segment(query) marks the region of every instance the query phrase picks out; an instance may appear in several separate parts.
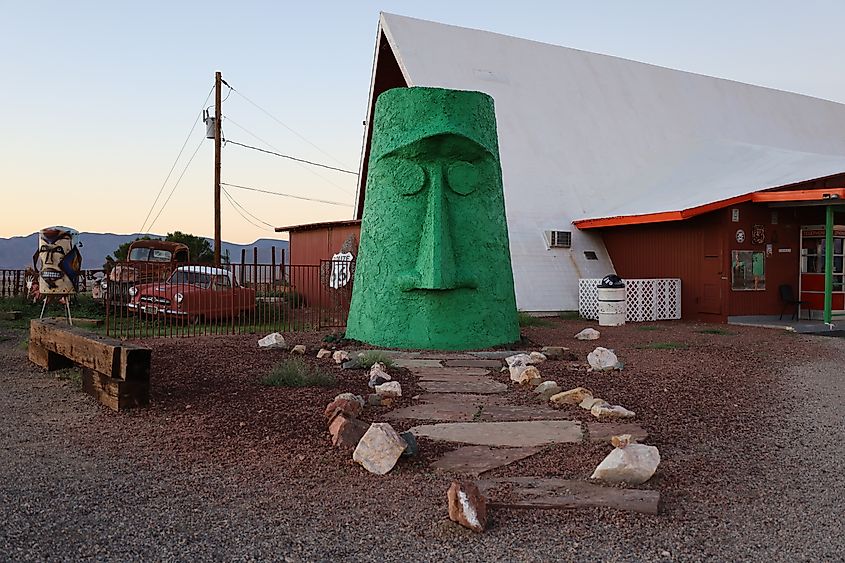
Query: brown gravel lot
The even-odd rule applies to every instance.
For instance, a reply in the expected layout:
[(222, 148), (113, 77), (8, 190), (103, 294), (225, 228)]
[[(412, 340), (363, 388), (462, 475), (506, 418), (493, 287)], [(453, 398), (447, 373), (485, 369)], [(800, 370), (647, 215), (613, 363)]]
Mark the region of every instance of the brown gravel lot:
[[(650, 516), (599, 509), (572, 511), (493, 510), (490, 530), (478, 536), (447, 521), (445, 494), (451, 477), (428, 470), (429, 462), (451, 447), (420, 439), (420, 456), (404, 460), (386, 477), (371, 476), (328, 442), (322, 409), (339, 392), (367, 393), (364, 372), (336, 368), (331, 361), (308, 360), (338, 377), (335, 388), (282, 389), (263, 386), (259, 380), (287, 352), (257, 350), (252, 336), (149, 340), (154, 351), (152, 407), (118, 415), (98, 405), (69, 382), (39, 371), (27, 362), (20, 332), (0, 331), (0, 559), (17, 560), (494, 560), (842, 560), (845, 547), (841, 526), (845, 501), (843, 408), (845, 401), (845, 340), (802, 336), (776, 330), (671, 322), (602, 329), (601, 340), (581, 343), (571, 336), (590, 322), (554, 320), (551, 326), (522, 329), (528, 351), (546, 345), (568, 345), (581, 359), (598, 344), (615, 350), (626, 366), (621, 373), (587, 373), (585, 362), (546, 362), (539, 369), (565, 389), (581, 385), (608, 400), (633, 410), (664, 458), (655, 477), (643, 486), (662, 492), (661, 514)], [(540, 475), (585, 479), (611, 447), (563, 444), (485, 475)], [(407, 370), (393, 370), (406, 396), (397, 405), (410, 404), (418, 389)], [(288, 341), (318, 347), (322, 334), (285, 334)], [(534, 403), (531, 392), (512, 387), (507, 396), (512, 403)], [(368, 408), (362, 418), (376, 422), (387, 410)], [(572, 418), (592, 420), (588, 412), (572, 407)]]

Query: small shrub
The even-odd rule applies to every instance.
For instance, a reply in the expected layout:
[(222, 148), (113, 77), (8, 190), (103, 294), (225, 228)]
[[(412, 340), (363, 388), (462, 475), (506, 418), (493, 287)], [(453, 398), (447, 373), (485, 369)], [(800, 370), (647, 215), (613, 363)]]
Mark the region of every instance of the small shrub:
[(546, 327), (551, 326), (551, 322), (545, 318), (533, 316), (523, 312), (518, 312), (518, 319), (520, 327), (531, 327), (529, 326)]
[(394, 363), (390, 356), (383, 352), (377, 351), (367, 351), (362, 355), (354, 359), (360, 368), (368, 369), (376, 363), (382, 363), (387, 368), (393, 367)]
[(320, 386), (327, 387), (335, 384), (335, 380), (334, 376), (313, 367), (300, 358), (291, 358), (280, 362), (276, 364), (268, 375), (263, 378), (262, 383), (265, 385), (277, 387), (303, 387)]
[(684, 343), (672, 342), (653, 342), (641, 346), (637, 346), (638, 349), (668, 350), (683, 350), (688, 348), (688, 345)]
[(81, 371), (77, 368), (70, 368), (66, 369), (61, 369), (54, 372), (54, 376), (58, 379), (63, 381), (67, 381), (78, 387), (82, 387), (82, 376)]
[(710, 329), (706, 329), (695, 331), (702, 334), (727, 335), (733, 334), (727, 330), (720, 328), (714, 328)]

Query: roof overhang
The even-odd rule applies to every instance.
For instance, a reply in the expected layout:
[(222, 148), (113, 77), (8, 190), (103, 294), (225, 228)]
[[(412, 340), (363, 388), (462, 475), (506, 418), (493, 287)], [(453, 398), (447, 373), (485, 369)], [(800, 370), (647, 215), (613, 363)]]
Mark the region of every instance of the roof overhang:
[(360, 220), (342, 220), (340, 221), (331, 221), (280, 227), (274, 228), (275, 232), (298, 232), (321, 229), (324, 228), (336, 228), (352, 226), (359, 226), (361, 222)]
[(581, 230), (598, 228), (678, 221), (684, 220), (735, 205), (748, 202), (761, 203), (804, 203), (808, 202), (829, 203), (845, 203), (845, 188), (822, 188), (820, 189), (773, 191), (758, 191), (694, 207), (688, 209), (645, 214), (586, 219), (573, 221), (574, 225)]

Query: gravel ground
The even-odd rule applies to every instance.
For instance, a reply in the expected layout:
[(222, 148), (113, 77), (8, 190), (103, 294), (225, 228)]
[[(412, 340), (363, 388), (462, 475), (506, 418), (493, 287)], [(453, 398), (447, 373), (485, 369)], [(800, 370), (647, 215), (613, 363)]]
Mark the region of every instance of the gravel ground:
[[(428, 470), (428, 462), (445, 448), (421, 440), (422, 454), (383, 477), (369, 475), (328, 444), (322, 408), (339, 391), (365, 392), (360, 375), (336, 370), (338, 386), (324, 389), (279, 389), (262, 387), (256, 380), (284, 353), (257, 354), (251, 336), (154, 341), (153, 406), (118, 416), (78, 391), (76, 383), (41, 372), (27, 362), (19, 333), (0, 330), (0, 534), (0, 559), (9, 560), (539, 560), (843, 560), (845, 427), (841, 415), (845, 401), (845, 340), (800, 336), (774, 330), (728, 327), (729, 334), (708, 334), (713, 325), (660, 323), (605, 330), (598, 344), (616, 349), (626, 369), (615, 375), (589, 374), (574, 364), (550, 361), (540, 368), (564, 386), (585, 385), (607, 399), (633, 409), (664, 458), (657, 475), (644, 486), (662, 491), (662, 514), (651, 516), (598, 509), (574, 511), (493, 510), (490, 530), (478, 536), (447, 521), (445, 493), (451, 478)], [(559, 446), (487, 475), (558, 475), (584, 479), (609, 449), (603, 445)], [(568, 345), (582, 357), (598, 343), (570, 339), (584, 323), (557, 320), (552, 326), (524, 329), (530, 345)], [(515, 388), (508, 395), (513, 402), (531, 402), (529, 392)], [(401, 371), (396, 374), (409, 395), (415, 391), (411, 375)], [(312, 346), (320, 338), (290, 336)], [(372, 410), (366, 415), (375, 421), (383, 411)]]

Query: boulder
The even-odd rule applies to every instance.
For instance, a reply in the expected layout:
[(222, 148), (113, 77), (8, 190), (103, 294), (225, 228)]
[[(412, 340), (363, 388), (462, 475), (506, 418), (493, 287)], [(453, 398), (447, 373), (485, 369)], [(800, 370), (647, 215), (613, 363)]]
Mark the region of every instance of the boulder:
[(372, 388), (392, 380), (391, 376), (386, 372), (386, 368), (383, 363), (377, 362), (369, 369), (369, 379), (368, 386)]
[(333, 358), (336, 364), (341, 364), (345, 362), (349, 359), (349, 353), (343, 350), (337, 350), (332, 354), (332, 358)]
[(317, 359), (322, 359), (328, 357), (332, 355), (332, 351), (324, 348), (321, 348), (316, 355)]
[(534, 351), (529, 354), (530, 359), (529, 363), (535, 365), (541, 364), (547, 360), (547, 356), (545, 354), (538, 352)]
[(660, 462), (660, 455), (657, 447), (633, 443), (628, 443), (615, 448), (597, 467), (591, 477), (610, 483), (625, 483), (631, 485), (639, 485), (649, 480), (655, 472)]
[(339, 447), (356, 448), (361, 439), (370, 427), (370, 424), (342, 414), (338, 414), (332, 421), (329, 427), (329, 431), (332, 437), (332, 445)]
[(542, 396), (547, 400), (551, 397), (561, 392), (561, 390), (558, 384), (554, 381), (544, 381), (537, 386), (534, 390), (534, 393), (540, 396)]
[(374, 474), (383, 475), (391, 470), (407, 447), (407, 443), (388, 423), (373, 423), (359, 441), (353, 453), (353, 460), (362, 465), (365, 469)]
[(414, 435), (409, 431), (400, 433), (400, 435), (407, 444), (405, 451), (401, 454), (404, 456), (415, 456), (418, 452), (418, 444)]
[(537, 386), (542, 380), (542, 376), (539, 371), (535, 366), (519, 366), (515, 365), (510, 368), (510, 379), (516, 383), (523, 385)]
[(587, 360), (592, 370), (597, 371), (608, 371), (610, 370), (623, 369), (617, 357), (613, 351), (609, 349), (601, 347), (597, 347), (594, 351), (589, 353), (587, 357)]
[(401, 384), (397, 381), (389, 381), (375, 386), (376, 394), (383, 398), (398, 397), (402, 397)]
[(579, 340), (597, 340), (600, 336), (600, 332), (592, 328), (586, 328), (581, 331), (575, 335), (575, 338)]
[(529, 354), (523, 353), (519, 353), (505, 358), (505, 362), (509, 368), (516, 366), (526, 366), (531, 364), (531, 358)]
[(287, 345), (283, 336), (279, 332), (274, 332), (258, 340), (258, 347), (264, 349), (271, 349), (276, 348), (287, 349)]
[(453, 521), (476, 532), (483, 532), (487, 524), (487, 518), (486, 501), (475, 483), (467, 480), (453, 481), (447, 492), (449, 517)]
[(594, 406), (599, 405), (609, 405), (604, 399), (598, 398), (594, 398), (591, 396), (584, 398), (579, 405), (582, 408), (586, 410), (591, 410)]
[(568, 348), (567, 347), (553, 346), (546, 346), (541, 349), (541, 351), (549, 360), (578, 360), (577, 355)]
[(301, 344), (300, 345), (296, 345), (292, 348), (291, 353), (294, 354), (298, 354), (302, 355), (306, 354), (306, 346)]
[(593, 399), (591, 390), (581, 387), (577, 387), (557, 394), (550, 398), (550, 402), (555, 405), (577, 405), (586, 399)]
[(370, 406), (383, 406), (383, 398), (379, 395), (374, 393), (367, 396), (367, 404)]
[(365, 401), (362, 396), (346, 392), (348, 393), (342, 393), (336, 396), (334, 400), (342, 399), (346, 399), (355, 401), (359, 403), (363, 407), (366, 405)]
[(353, 418), (357, 417), (363, 411), (363, 406), (356, 400), (341, 398), (343, 399), (336, 399), (329, 404), (325, 410), (325, 416), (331, 420), (333, 418), (340, 414)]
[(606, 403), (602, 404), (596, 404), (591, 407), (590, 411), (593, 416), (600, 420), (606, 420), (632, 418), (635, 418), (635, 412), (629, 410), (619, 405), (615, 405), (611, 406)]

